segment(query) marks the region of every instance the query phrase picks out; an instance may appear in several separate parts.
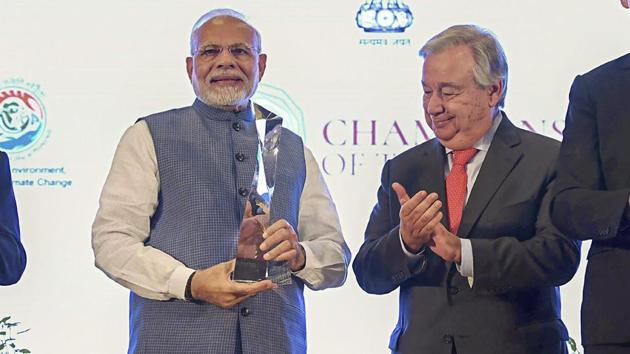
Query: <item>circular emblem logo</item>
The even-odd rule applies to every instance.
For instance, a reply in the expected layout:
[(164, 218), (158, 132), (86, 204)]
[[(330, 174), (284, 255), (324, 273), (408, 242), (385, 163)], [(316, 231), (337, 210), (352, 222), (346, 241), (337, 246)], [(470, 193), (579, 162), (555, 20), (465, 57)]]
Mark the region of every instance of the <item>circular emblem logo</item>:
[(6, 80), (0, 87), (0, 149), (19, 159), (30, 156), (35, 151), (39, 150), (44, 143), (48, 136), (46, 111), (41, 98), (42, 93), (39, 89), (39, 85), (27, 83), (20, 79)]

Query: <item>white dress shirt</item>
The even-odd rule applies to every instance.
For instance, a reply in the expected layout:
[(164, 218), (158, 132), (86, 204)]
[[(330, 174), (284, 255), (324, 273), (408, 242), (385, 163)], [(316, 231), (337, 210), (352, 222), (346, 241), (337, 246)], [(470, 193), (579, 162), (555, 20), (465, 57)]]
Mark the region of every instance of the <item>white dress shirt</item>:
[[(99, 208), (92, 229), (92, 242), (97, 266), (115, 281), (144, 297), (159, 300), (167, 300), (173, 298), (183, 299), (187, 280), (194, 271), (165, 252), (144, 244), (149, 235), (151, 218), (157, 208), (160, 179), (154, 144), (146, 122), (141, 121), (127, 129), (118, 145), (109, 174), (102, 191)], [(320, 289), (342, 285), (345, 280), (350, 259), (350, 252), (343, 238), (337, 211), (316, 161), (308, 148), (303, 147), (306, 166), (306, 179), (300, 201), (300, 209), (297, 234), (306, 256), (306, 262), (303, 269), (295, 273), (309, 288)]]
[[(491, 126), (484, 136), (471, 147), (478, 149), (478, 153), (466, 164), (467, 180), (467, 188), (465, 202), (466, 204), (484, 160), (489, 149), (494, 136), (503, 117), (500, 111), (495, 117)], [(469, 239), (460, 238), (461, 244), (461, 264), (456, 264), (457, 268), (461, 275), (469, 278), (469, 283), (472, 287), (472, 280), (474, 274), (472, 245)], [(400, 237), (401, 247), (411, 263), (418, 260), (424, 251), (424, 247), (420, 252), (415, 254), (408, 251), (404, 245), (401, 234)], [(445, 179), (449, 173), (453, 162), (453, 150), (445, 147), (445, 151), (447, 155), (448, 163), (445, 167)]]

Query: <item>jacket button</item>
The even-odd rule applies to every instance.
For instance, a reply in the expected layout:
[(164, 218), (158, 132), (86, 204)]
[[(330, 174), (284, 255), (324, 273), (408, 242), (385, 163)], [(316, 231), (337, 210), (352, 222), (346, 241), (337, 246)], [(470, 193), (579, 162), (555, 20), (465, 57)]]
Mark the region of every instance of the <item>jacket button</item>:
[(243, 317), (246, 317), (250, 315), (250, 311), (247, 307), (243, 307), (240, 312)]
[(239, 131), (240, 131), (242, 127), (240, 123), (238, 122), (236, 122), (232, 124), (233, 129), (238, 132)]
[(451, 295), (455, 295), (459, 293), (459, 288), (455, 286), (453, 286), (448, 288), (448, 294)]
[(453, 340), (453, 337), (450, 335), (444, 335), (443, 338), (443, 342), (446, 344), (452, 344)]
[(238, 191), (239, 195), (244, 196), (242, 197), (246, 197), (248, 194), (248, 189), (246, 188), (239, 188)]
[(244, 154), (239, 152), (235, 156), (236, 160), (240, 162), (244, 161), (245, 157), (245, 155)]

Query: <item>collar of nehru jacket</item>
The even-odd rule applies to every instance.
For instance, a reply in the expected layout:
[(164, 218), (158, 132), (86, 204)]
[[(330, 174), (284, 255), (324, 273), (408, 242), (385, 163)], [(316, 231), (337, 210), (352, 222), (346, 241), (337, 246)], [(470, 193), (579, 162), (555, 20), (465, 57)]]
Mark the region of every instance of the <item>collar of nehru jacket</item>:
[(241, 120), (246, 121), (254, 121), (255, 116), (252, 108), (251, 101), (246, 108), (238, 112), (231, 111), (225, 110), (215, 107), (210, 106), (206, 104), (198, 99), (195, 100), (192, 106), (195, 111), (200, 115), (205, 118), (222, 121), (237, 121)]

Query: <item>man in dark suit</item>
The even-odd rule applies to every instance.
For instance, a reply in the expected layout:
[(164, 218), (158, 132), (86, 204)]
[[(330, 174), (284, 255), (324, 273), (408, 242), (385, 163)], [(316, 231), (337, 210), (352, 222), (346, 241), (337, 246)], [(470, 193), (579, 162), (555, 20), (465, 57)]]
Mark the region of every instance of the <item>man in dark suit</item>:
[(437, 137), (398, 155), (384, 166), (378, 198), (367, 227), (364, 242), (353, 264), (358, 282), (365, 291), (375, 294), (388, 293), (400, 287), (400, 310), (398, 323), (391, 336), (389, 347), (394, 353), (465, 354), (547, 354), (566, 353), (567, 330), (560, 318), (560, 300), (558, 286), (568, 281), (576, 271), (579, 261), (578, 243), (570, 240), (552, 227), (549, 215), (550, 189), (555, 177), (554, 168), (559, 142), (515, 127), (500, 109), (504, 103), (507, 79), (507, 62), (501, 46), (492, 34), (476, 25), (452, 26), (429, 40), (419, 52), (424, 59), (422, 78), (424, 116)]
[(5, 153), (0, 151), (0, 285), (10, 285), (16, 283), (20, 278), (25, 268), (26, 262), (26, 255), (23, 247), (20, 241), (19, 227), (17, 209), (13, 190), (8, 157)]
[[(630, 353), (630, 281), (630, 134), (630, 53), (582, 75), (576, 77), (571, 88), (563, 142), (558, 159), (558, 180), (552, 206), (552, 220), (558, 228), (576, 239), (593, 239), (589, 252), (583, 294), (582, 313), (582, 340), (586, 354), (603, 354)], [(622, 4), (628, 9), (628, 1)]]

